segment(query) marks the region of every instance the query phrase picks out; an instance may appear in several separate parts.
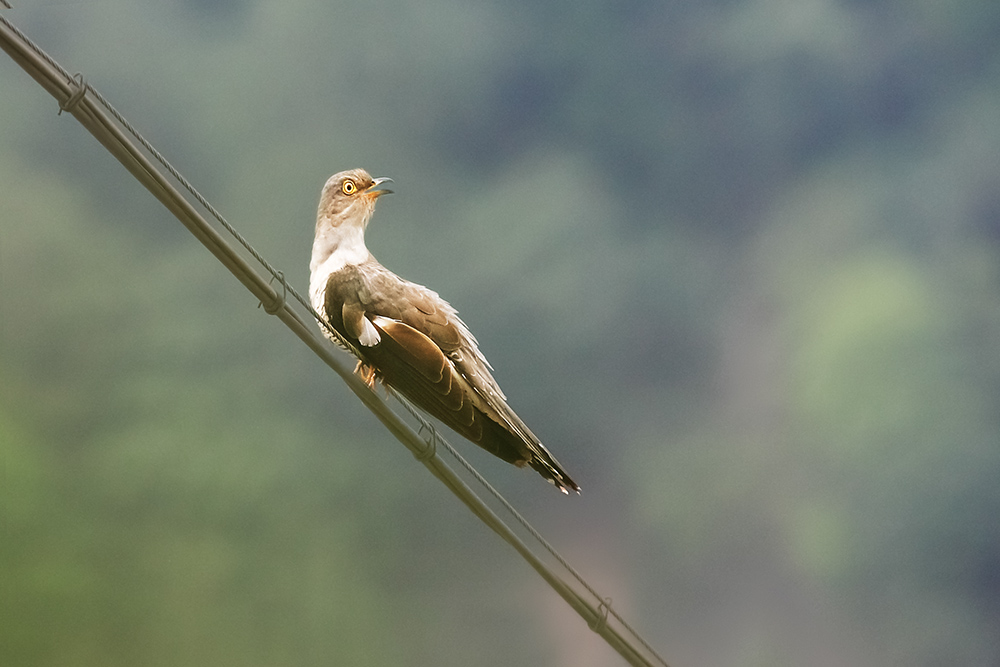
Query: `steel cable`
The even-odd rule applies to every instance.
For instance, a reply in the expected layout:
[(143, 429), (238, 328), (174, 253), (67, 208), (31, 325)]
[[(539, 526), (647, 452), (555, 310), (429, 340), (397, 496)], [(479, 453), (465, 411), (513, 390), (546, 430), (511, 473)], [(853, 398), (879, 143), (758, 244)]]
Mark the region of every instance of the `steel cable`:
[[(668, 665), (611, 605), (611, 599), (602, 597), (481, 474), (454, 449), (416, 408), (394, 392), (390, 392), (421, 427), (416, 431), (404, 421), (344, 363), (342, 354), (336, 354), (331, 343), (321, 336), (312, 319), (336, 336), (341, 347), (355, 351), (312, 307), (254, 247), (81, 75), (73, 76), (6, 19), (0, 15), (0, 47), (59, 102), (60, 111), (72, 114), (120, 163), (169, 210), (258, 298), (265, 311), (278, 317), (335, 372), (390, 431), (482, 521), (508, 543), (582, 616), (589, 626), (632, 665)], [(440, 457), (442, 449), (452, 456), (466, 471), (577, 585), (573, 587), (563, 579)], [(173, 184), (187, 192), (259, 266), (252, 266)], [(129, 139), (130, 135), (145, 153)]]

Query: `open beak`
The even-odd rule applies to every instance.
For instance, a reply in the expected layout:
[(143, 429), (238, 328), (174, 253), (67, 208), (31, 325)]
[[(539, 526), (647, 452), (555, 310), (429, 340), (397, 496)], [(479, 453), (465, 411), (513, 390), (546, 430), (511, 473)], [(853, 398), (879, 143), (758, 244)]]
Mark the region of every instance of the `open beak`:
[(391, 178), (381, 177), (383, 178), (377, 178), (373, 180), (373, 184), (365, 191), (365, 195), (375, 198), (387, 194), (391, 194), (394, 192), (390, 189), (386, 188), (376, 189), (386, 183), (391, 183), (393, 182)]

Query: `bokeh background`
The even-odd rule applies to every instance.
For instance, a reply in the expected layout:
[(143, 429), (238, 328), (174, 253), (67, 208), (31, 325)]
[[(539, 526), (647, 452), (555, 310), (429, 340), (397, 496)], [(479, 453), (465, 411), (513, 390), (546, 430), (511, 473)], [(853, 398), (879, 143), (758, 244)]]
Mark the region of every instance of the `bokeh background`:
[[(581, 498), (563, 498), (540, 480), (451, 439), (673, 665), (1000, 665), (1000, 4), (993, 0), (379, 0), (362, 3), (254, 0), (160, 2), (15, 0), (5, 14), (71, 72), (81, 71), (301, 290), (305, 289), (318, 190), (330, 173), (359, 165), (397, 182), (369, 229), (369, 247), (390, 269), (434, 288), (455, 305), (478, 337), (513, 405), (584, 487)], [(620, 660), (508, 547), (470, 516), (375, 420), (328, 369), (275, 320), (70, 117), (5, 55), (0, 74), (0, 665), (608, 665)]]

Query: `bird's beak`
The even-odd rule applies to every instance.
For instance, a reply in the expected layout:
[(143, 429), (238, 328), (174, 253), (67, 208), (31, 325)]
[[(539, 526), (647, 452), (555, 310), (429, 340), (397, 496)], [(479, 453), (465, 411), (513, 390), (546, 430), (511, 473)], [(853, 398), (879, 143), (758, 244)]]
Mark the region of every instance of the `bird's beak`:
[(373, 198), (377, 198), (380, 196), (393, 193), (393, 190), (387, 188), (377, 189), (378, 188), (385, 183), (389, 183), (393, 182), (391, 178), (381, 177), (383, 178), (377, 178), (373, 180), (373, 184), (365, 191), (365, 195), (369, 196)]

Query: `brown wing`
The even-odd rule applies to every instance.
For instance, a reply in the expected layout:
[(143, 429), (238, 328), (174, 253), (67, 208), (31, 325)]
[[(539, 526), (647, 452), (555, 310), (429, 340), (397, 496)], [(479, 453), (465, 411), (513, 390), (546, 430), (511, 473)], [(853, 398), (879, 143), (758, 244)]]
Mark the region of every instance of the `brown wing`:
[(519, 466), (529, 465), (562, 490), (580, 490), (557, 462), (505, 402), (505, 397), (490, 373), (488, 363), (479, 351), (475, 339), (450, 305), (431, 290), (403, 280), (371, 259), (362, 265), (347, 267), (331, 276), (326, 293), (326, 312), (332, 325), (355, 344), (367, 363), (373, 366), (380, 378), (420, 407), (465, 437), (502, 459)]

